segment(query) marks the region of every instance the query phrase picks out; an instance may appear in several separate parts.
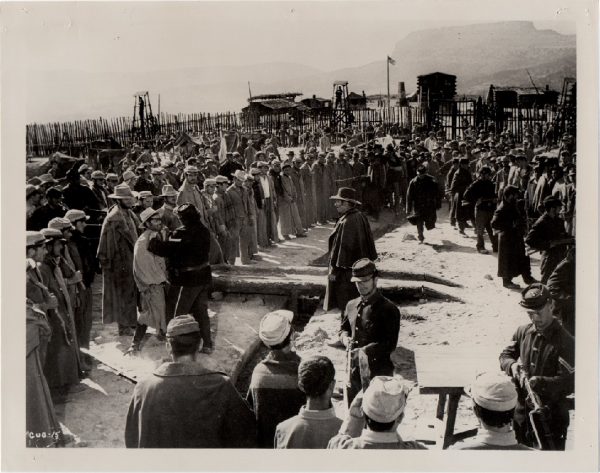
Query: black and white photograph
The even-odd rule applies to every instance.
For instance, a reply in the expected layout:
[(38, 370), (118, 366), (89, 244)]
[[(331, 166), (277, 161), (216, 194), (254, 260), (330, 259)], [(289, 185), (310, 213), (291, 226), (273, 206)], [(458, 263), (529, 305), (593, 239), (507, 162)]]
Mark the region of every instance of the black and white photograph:
[[(434, 469), (456, 469), (443, 458), (470, 458), (470, 450), (485, 450), (495, 462), (473, 463), (467, 469), (531, 470), (552, 450), (555, 461), (543, 469), (567, 468), (574, 456), (588, 469), (598, 468), (597, 228), (597, 4), (581, 0), (526, 9), (516, 2), (461, 2), (441, 8), (437, 2), (154, 2), (29, 2), (4, 4), (2, 56), (16, 68), (3, 67), (3, 112), (18, 109), (16, 154), (2, 153), (11, 163), (11, 192), (3, 191), (2, 222), (17, 231), (16, 244), (1, 249), (18, 263), (2, 277), (19, 289), (2, 310), (22, 336), (3, 336), (3, 367), (19, 357), (15, 381), (3, 377), (3, 395), (15, 385), (23, 394), (19, 409), (5, 400), (2, 409), (23, 413), (18, 425), (4, 415), (3, 435), (33, 458), (43, 449), (60, 449), (65, 463), (87, 451), (94, 462), (78, 468), (103, 470), (111, 453), (95, 454), (96, 448), (143, 457), (157, 448), (170, 458), (204, 456), (207, 449), (239, 449), (239, 453), (216, 450), (226, 465), (240, 454), (276, 450), (282, 469), (358, 469), (338, 449), (419, 450), (405, 466), (382, 451), (378, 468), (424, 470), (431, 453), (441, 459)], [(304, 456), (296, 465), (279, 449), (292, 449)], [(236, 468), (263, 470), (259, 459)], [(24, 287), (20, 255), (24, 245), (26, 262)]]

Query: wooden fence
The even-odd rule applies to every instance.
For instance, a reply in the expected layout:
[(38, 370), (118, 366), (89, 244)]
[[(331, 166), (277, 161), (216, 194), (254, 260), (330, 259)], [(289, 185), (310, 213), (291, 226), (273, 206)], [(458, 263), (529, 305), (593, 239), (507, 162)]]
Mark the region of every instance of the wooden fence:
[[(448, 139), (461, 138), (464, 127), (495, 124), (498, 131), (508, 127), (519, 141), (523, 138), (525, 128), (536, 124), (554, 120), (556, 111), (541, 109), (513, 109), (489, 110), (474, 101), (441, 102), (435, 109), (416, 107), (398, 107), (352, 110), (353, 123), (361, 132), (369, 125), (396, 125), (410, 129), (416, 124), (443, 129)], [(108, 119), (102, 118), (62, 123), (32, 124), (26, 126), (27, 155), (42, 156), (60, 151), (76, 156), (85, 154), (88, 150), (110, 147), (108, 141), (112, 139), (124, 147), (128, 147), (135, 143), (151, 147), (157, 142), (134, 129), (132, 118), (121, 117)], [(301, 132), (318, 130), (331, 126), (332, 112), (316, 114), (300, 113), (276, 113), (260, 116), (258, 121), (251, 122), (241, 113), (228, 112), (216, 114), (203, 113), (191, 114), (175, 114), (161, 113), (154, 126), (159, 135), (166, 136), (183, 132), (194, 134), (211, 133), (234, 128), (244, 134), (261, 129), (275, 133), (283, 127), (294, 126)], [(340, 123), (335, 127), (339, 132), (346, 124)]]

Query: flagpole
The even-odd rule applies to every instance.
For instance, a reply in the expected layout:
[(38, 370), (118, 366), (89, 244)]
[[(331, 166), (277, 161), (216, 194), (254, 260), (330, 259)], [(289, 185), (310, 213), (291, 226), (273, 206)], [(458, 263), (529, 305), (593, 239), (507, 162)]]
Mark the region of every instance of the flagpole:
[(389, 120), (390, 108), (390, 89), (389, 70), (389, 66), (390, 60), (389, 55), (386, 60), (387, 70), (387, 92), (388, 118)]

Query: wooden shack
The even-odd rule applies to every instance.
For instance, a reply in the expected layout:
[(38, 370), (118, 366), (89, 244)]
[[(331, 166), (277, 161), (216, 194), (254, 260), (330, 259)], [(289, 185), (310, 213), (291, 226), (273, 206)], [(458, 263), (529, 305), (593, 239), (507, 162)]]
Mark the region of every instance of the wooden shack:
[(495, 86), (492, 83), (489, 89), (487, 99), (487, 104), (505, 108), (515, 108), (519, 107), (524, 108), (542, 108), (546, 106), (554, 106), (558, 103), (559, 92), (550, 89), (548, 85), (542, 90), (532, 87)]
[(313, 95), (312, 97), (303, 99), (300, 102), (307, 107), (314, 113), (321, 113), (330, 111), (332, 107), (332, 100), (319, 97)]
[(456, 94), (456, 76), (440, 72), (436, 72), (428, 74), (417, 76), (417, 92), (420, 99), (421, 103), (432, 103), (440, 101), (449, 101), (453, 100)]
[(242, 115), (244, 120), (251, 126), (260, 126), (260, 117), (267, 115), (271, 117), (281, 115), (287, 115), (294, 119), (299, 118), (304, 113), (310, 111), (310, 108), (299, 102), (295, 102), (295, 98), (303, 94), (299, 92), (285, 92), (287, 93), (258, 95), (248, 99), (249, 105), (242, 109)]
[(361, 95), (354, 92), (350, 92), (347, 97), (348, 105), (350, 109), (365, 109), (367, 106), (367, 98), (364, 93)]

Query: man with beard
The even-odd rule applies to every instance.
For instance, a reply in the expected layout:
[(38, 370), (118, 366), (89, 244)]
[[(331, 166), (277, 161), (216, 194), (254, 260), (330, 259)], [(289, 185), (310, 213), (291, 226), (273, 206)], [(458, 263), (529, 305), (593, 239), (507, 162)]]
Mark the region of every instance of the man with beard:
[(336, 195), (331, 197), (340, 216), (328, 241), (329, 255), (329, 266), (327, 286), (323, 308), (327, 311), (338, 307), (342, 311), (341, 315), (343, 320), (347, 302), (359, 296), (355, 284), (351, 281), (352, 275), (352, 267), (357, 260), (364, 258), (375, 260), (377, 256), (374, 240), (368, 220), (357, 208), (361, 203), (355, 199), (355, 193), (353, 188), (341, 187)]
[(437, 211), (441, 206), (441, 199), (439, 186), (435, 180), (431, 175), (427, 174), (425, 166), (422, 165), (417, 168), (417, 175), (410, 183), (408, 187), (406, 199), (406, 210), (409, 221), (417, 226), (419, 243), (423, 243), (424, 239), (424, 226), (429, 230), (434, 229), (437, 217)]
[(138, 237), (134, 214), (131, 209), (135, 200), (131, 190), (126, 184), (119, 184), (109, 197), (116, 200), (117, 204), (109, 212), (102, 226), (97, 254), (102, 269), (103, 279), (103, 287), (102, 316), (104, 324), (118, 322), (119, 335), (129, 336), (133, 334), (132, 329), (136, 325), (137, 315), (136, 302), (137, 296), (133, 274), (133, 252), (135, 243)]

